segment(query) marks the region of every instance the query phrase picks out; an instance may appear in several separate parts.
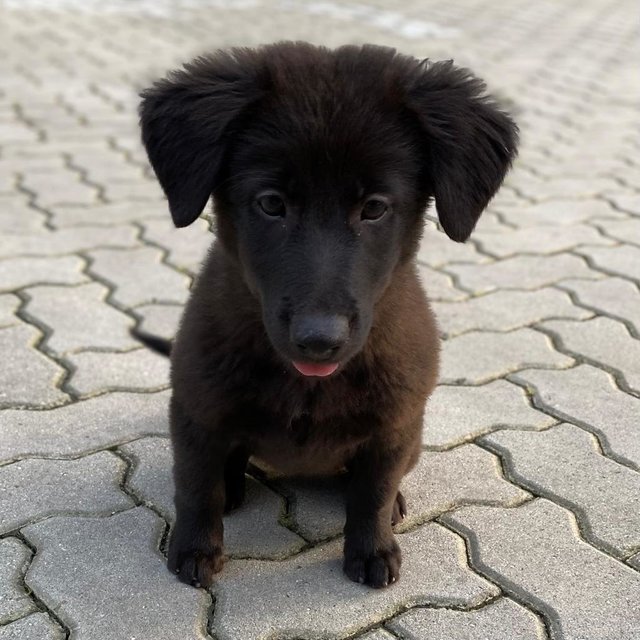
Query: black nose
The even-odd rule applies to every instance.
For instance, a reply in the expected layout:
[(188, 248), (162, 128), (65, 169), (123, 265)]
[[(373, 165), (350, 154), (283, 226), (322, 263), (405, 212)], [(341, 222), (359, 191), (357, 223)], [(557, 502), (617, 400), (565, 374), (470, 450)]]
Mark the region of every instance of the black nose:
[(339, 315), (315, 315), (308, 315), (294, 316), (290, 326), (290, 339), (293, 347), (302, 357), (318, 360), (327, 360), (334, 356), (347, 341), (349, 336), (349, 321), (347, 317)]

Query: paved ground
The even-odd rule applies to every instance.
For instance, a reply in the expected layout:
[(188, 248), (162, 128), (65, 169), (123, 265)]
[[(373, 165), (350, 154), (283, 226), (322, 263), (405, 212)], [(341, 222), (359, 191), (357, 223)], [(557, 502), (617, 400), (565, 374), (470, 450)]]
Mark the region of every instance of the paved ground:
[[(640, 224), (638, 16), (632, 0), (406, 2), (400, 11), (378, 0), (354, 3), (286, 1), (119, 2), (4, 0), (0, 10), (0, 552), (0, 639), (263, 640), (277, 638), (634, 640), (640, 636)], [(406, 563), (401, 583), (380, 593), (348, 582), (340, 573), (341, 506), (336, 485), (250, 483), (248, 504), (225, 522), (230, 562), (211, 593), (181, 585), (165, 570), (163, 554), (173, 513), (167, 423), (167, 363), (134, 344), (127, 332), (135, 324), (171, 336), (193, 274), (210, 240), (206, 222), (175, 231), (137, 139), (135, 89), (196, 51), (238, 43), (255, 44), (285, 37), (329, 43), (372, 41), (391, 44), (422, 57), (449, 58), (471, 66), (514, 106), (523, 131), (523, 148), (515, 170), (467, 246), (455, 245), (434, 228), (428, 228), (419, 259), (445, 337), (442, 381), (427, 411), (422, 461), (404, 485), (411, 513), (399, 537)]]

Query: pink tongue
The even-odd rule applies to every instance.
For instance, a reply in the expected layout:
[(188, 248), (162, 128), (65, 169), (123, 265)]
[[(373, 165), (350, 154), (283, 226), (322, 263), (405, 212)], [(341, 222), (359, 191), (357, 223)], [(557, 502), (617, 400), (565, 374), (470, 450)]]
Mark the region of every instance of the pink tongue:
[(336, 371), (339, 365), (337, 363), (321, 364), (317, 364), (297, 362), (292, 362), (293, 366), (304, 376), (308, 376), (325, 377), (330, 375)]

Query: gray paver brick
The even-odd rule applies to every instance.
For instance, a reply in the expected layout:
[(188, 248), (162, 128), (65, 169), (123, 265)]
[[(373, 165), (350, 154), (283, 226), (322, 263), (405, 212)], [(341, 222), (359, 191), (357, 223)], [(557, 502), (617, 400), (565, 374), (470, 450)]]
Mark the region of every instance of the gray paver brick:
[(606, 235), (625, 243), (632, 243), (636, 245), (640, 245), (640, 220), (634, 219), (617, 220), (615, 221), (595, 219), (592, 224), (601, 230)]
[(0, 405), (25, 406), (36, 406), (58, 404), (68, 399), (67, 395), (56, 386), (61, 380), (65, 370), (32, 346), (41, 338), (40, 332), (32, 326), (21, 324), (0, 329), (0, 353), (13, 355), (7, 358), (0, 369)]
[(28, 412), (20, 410), (6, 410), (2, 413), (3, 425), (3, 438), (0, 447), (0, 461), (8, 461), (17, 457), (36, 456), (74, 456), (132, 440), (145, 435), (161, 435), (167, 433), (168, 392), (154, 393), (113, 393), (55, 409), (36, 412)]
[(125, 252), (105, 249), (92, 251), (90, 255), (92, 259), (91, 272), (104, 278), (117, 287), (112, 298), (125, 306), (130, 306), (157, 301), (168, 302), (184, 302), (188, 294), (190, 279), (162, 263), (162, 253), (158, 248), (144, 247)]
[(481, 331), (475, 331), (444, 341), (442, 348), (442, 359), (441, 380), (446, 383), (478, 384), (524, 368), (534, 367), (549, 368), (564, 368), (574, 363), (573, 359), (554, 350), (548, 337), (539, 332), (529, 328), (523, 328), (507, 333), (500, 333)]
[[(38, 552), (26, 575), (26, 582), (51, 609), (55, 610), (62, 620), (74, 628), (77, 640), (105, 640), (134, 637), (138, 640), (169, 640), (177, 637), (204, 638), (204, 619), (208, 601), (205, 592), (180, 583), (166, 568), (164, 559), (156, 549), (164, 526), (159, 518), (143, 506), (106, 518), (52, 518), (25, 528), (23, 533), (37, 548)], [(98, 593), (94, 586), (97, 582), (101, 586)]]
[(168, 215), (162, 220), (147, 220), (144, 224), (143, 238), (160, 245), (169, 251), (168, 260), (173, 264), (192, 273), (197, 273), (204, 258), (213, 241), (214, 237), (209, 229), (209, 224), (203, 219), (199, 219), (191, 226), (179, 229), (175, 228)]
[(640, 215), (640, 194), (636, 193), (613, 193), (607, 195), (607, 200), (611, 201), (618, 209), (631, 213), (635, 215)]
[(14, 195), (0, 196), (0, 233), (5, 234), (30, 234), (44, 231), (44, 224), (46, 220), (46, 216), (35, 208), (29, 207), (26, 196), (22, 195), (18, 196)]
[(52, 207), (53, 221), (56, 227), (61, 228), (89, 225), (94, 226), (110, 226), (135, 222), (149, 218), (166, 218), (166, 202), (159, 200), (155, 202), (131, 202), (125, 201), (116, 203), (102, 204), (91, 206), (80, 206)]
[(503, 258), (519, 254), (549, 254), (561, 251), (565, 251), (583, 245), (614, 245), (616, 241), (606, 237), (590, 226), (575, 224), (569, 227), (553, 227), (547, 226), (531, 227), (515, 230), (509, 230), (502, 232), (479, 232), (474, 235), (474, 239), (484, 251), (498, 258)]
[(442, 385), (438, 387), (428, 402), (425, 414), (423, 434), (423, 444), (434, 447), (447, 447), (467, 441), (501, 427), (514, 427), (530, 429), (540, 429), (555, 423), (554, 419), (531, 407), (523, 390), (515, 385), (503, 380), (498, 380), (479, 387), (450, 386)]
[(583, 319), (590, 317), (592, 313), (573, 304), (567, 294), (551, 288), (546, 288), (534, 291), (497, 291), (461, 302), (434, 302), (432, 306), (436, 314), (440, 329), (449, 337), (475, 329), (495, 331), (507, 331), (519, 328), (547, 318), (560, 317)]
[(35, 194), (35, 202), (40, 206), (45, 208), (66, 203), (75, 204), (91, 204), (97, 202), (98, 190), (94, 187), (80, 181), (79, 175), (68, 169), (63, 169), (44, 174), (40, 173), (26, 175), (22, 183), (28, 191)]
[[(224, 518), (225, 536), (225, 552), (231, 556), (273, 559), (281, 558), (296, 552), (304, 546), (304, 540), (278, 523), (283, 511), (283, 502), (281, 498), (251, 478), (247, 478), (247, 492), (245, 504)], [(136, 461), (135, 467), (127, 484), (146, 502), (156, 507), (168, 521), (174, 522), (175, 514), (173, 501), (174, 489), (172, 474), (172, 460), (170, 443), (168, 438), (142, 438), (120, 448)]]
[(559, 254), (550, 256), (520, 256), (508, 258), (489, 264), (479, 265), (471, 265), (453, 264), (447, 265), (446, 270), (458, 277), (462, 286), (476, 293), (482, 293), (500, 289), (535, 289), (558, 282), (567, 278), (577, 278), (598, 279), (603, 275), (590, 269), (585, 262), (578, 257), (571, 255)]
[(628, 245), (621, 245), (616, 247), (588, 248), (585, 247), (578, 250), (581, 254), (590, 258), (596, 267), (601, 269), (606, 272), (616, 274), (626, 278), (632, 278), (640, 282), (640, 247)]
[(12, 294), (4, 294), (0, 296), (0, 328), (5, 327), (21, 323), (15, 314), (15, 312), (19, 307), (21, 303), (20, 299), (16, 296)]
[(612, 454), (640, 469), (640, 440), (637, 436), (637, 421), (640, 408), (640, 399), (625, 394), (616, 387), (612, 378), (606, 373), (589, 365), (581, 365), (565, 371), (537, 370), (525, 370), (513, 376), (535, 387), (536, 395), (547, 410), (564, 420), (581, 422), (587, 425), (600, 436), (601, 443), (606, 452)]
[(56, 624), (52, 620), (46, 613), (34, 613), (8, 625), (0, 627), (0, 640), (61, 640), (65, 637), (62, 629)]
[(119, 482), (124, 477), (125, 464), (110, 452), (100, 452), (77, 460), (54, 460), (28, 459), (0, 467), (0, 533), (5, 533), (31, 522), (53, 514), (81, 513), (85, 514), (106, 513), (132, 506), (132, 501), (119, 489)]
[(98, 283), (89, 283), (84, 285), (73, 287), (41, 286), (27, 289), (29, 300), (25, 308), (28, 314), (35, 317), (54, 332), (47, 338), (47, 347), (55, 352), (64, 353), (90, 348), (125, 349), (137, 346), (139, 343), (129, 335), (129, 328), (134, 325), (134, 320), (103, 301), (109, 294), (109, 289)]
[(102, 227), (86, 227), (75, 229), (64, 229), (56, 231), (46, 231), (36, 234), (24, 235), (15, 235), (3, 234), (0, 238), (0, 256), (7, 258), (8, 257), (28, 255), (56, 255), (70, 253), (75, 253), (96, 247), (110, 247), (129, 248), (137, 245), (137, 230), (131, 226), (112, 226), (108, 228)]
[(471, 550), (472, 563), (500, 584), (518, 593), (525, 602), (543, 608), (548, 617), (555, 637), (588, 640), (607, 640), (632, 639), (640, 624), (640, 608), (636, 606), (640, 592), (640, 574), (593, 548), (576, 536), (573, 518), (567, 511), (547, 500), (539, 499), (514, 509), (503, 509), (492, 507), (468, 507), (446, 516), (446, 520), (467, 537)]
[(510, 477), (516, 479), (518, 483), (552, 500), (559, 501), (574, 508), (583, 522), (588, 540), (594, 539), (609, 550), (620, 556), (627, 556), (635, 549), (640, 548), (640, 474), (602, 455), (593, 436), (573, 425), (563, 424), (539, 433), (507, 430), (485, 436), (482, 441), (489, 444), (491, 449), (501, 454), (509, 471)]
[(414, 609), (395, 618), (387, 625), (399, 634), (404, 640), (423, 640), (427, 639), (442, 640), (449, 638), (463, 640), (543, 640), (546, 636), (543, 626), (533, 613), (509, 599), (502, 598), (477, 610), (467, 612), (448, 609), (438, 609), (424, 608)]
[(437, 230), (431, 222), (428, 222), (425, 227), (424, 237), (421, 242), (418, 255), (418, 260), (423, 263), (431, 267), (438, 267), (452, 262), (475, 263), (487, 263), (490, 259), (484, 256), (477, 251), (472, 243), (456, 243), (449, 239), (444, 233)]
[(640, 334), (640, 288), (632, 283), (621, 278), (612, 277), (596, 281), (574, 280), (568, 280), (561, 282), (558, 286), (575, 294), (579, 303), (604, 313), (616, 316), (632, 324)]
[[(459, 506), (471, 503), (513, 505), (527, 498), (528, 494), (505, 481), (500, 474), (496, 458), (470, 443), (446, 452), (423, 452), (415, 468), (402, 481), (401, 490), (406, 500), (408, 515), (402, 523), (396, 526), (396, 531), (404, 531)], [(344, 494), (347, 480), (341, 478), (321, 480), (315, 479), (280, 482), (283, 491), (292, 498), (292, 516), (299, 531), (310, 541), (319, 541), (340, 533), (344, 525)]]
[(123, 353), (85, 352), (68, 355), (67, 359), (74, 367), (68, 384), (78, 393), (83, 396), (90, 395), (107, 390), (125, 390), (129, 391), (158, 390), (169, 385), (169, 360), (164, 356), (157, 354), (144, 347)]
[(418, 271), (421, 282), (428, 295), (430, 300), (449, 301), (457, 301), (466, 299), (468, 294), (458, 289), (456, 289), (450, 276), (421, 264), (418, 267)]
[[(561, 200), (550, 200), (526, 206), (518, 205), (511, 207), (500, 207), (499, 210), (503, 218), (508, 222), (516, 226), (525, 228), (543, 225), (549, 225), (555, 227), (566, 225), (570, 229), (576, 224), (596, 218), (608, 218), (606, 225), (613, 223), (613, 219), (622, 217), (621, 213), (613, 209), (605, 200), (591, 199), (563, 199)], [(574, 227), (579, 230), (584, 227)]]
[(363, 635), (356, 637), (360, 640), (393, 640), (397, 637), (392, 635), (388, 632), (383, 629), (378, 628), (374, 630)]
[(582, 322), (560, 321), (546, 321), (542, 326), (560, 336), (563, 344), (566, 349), (623, 372), (622, 374), (627, 384), (636, 391), (640, 393), (640, 341), (630, 335), (626, 327), (621, 323), (606, 317), (598, 317)]
[(183, 310), (182, 305), (154, 304), (136, 306), (135, 313), (142, 317), (141, 328), (146, 331), (167, 338), (172, 338), (175, 336)]
[(75, 284), (85, 282), (89, 279), (82, 272), (85, 263), (78, 257), (72, 256), (65, 256), (56, 258), (18, 258), (0, 261), (0, 267), (2, 274), (0, 281), (0, 291), (11, 291), (29, 285), (42, 283), (59, 284)]
[[(296, 634), (311, 640), (345, 635), (382, 620), (401, 606), (427, 603), (472, 606), (497, 593), (495, 587), (470, 571), (466, 565), (461, 540), (437, 524), (427, 524), (410, 533), (399, 535), (398, 541), (403, 553), (403, 570), (399, 582), (390, 589), (376, 590), (349, 581), (342, 573), (341, 541), (334, 541), (280, 563), (236, 560), (226, 566), (215, 588), (217, 598), (213, 626), (219, 640), (266, 640), (277, 633), (295, 629)], [(322, 607), (316, 606), (321, 593)]]
[(0, 624), (4, 624), (36, 610), (35, 604), (27, 594), (22, 584), (22, 578), (27, 568), (31, 558), (31, 552), (19, 539), (12, 537), (0, 539)]
[(562, 177), (549, 180), (539, 180), (519, 181), (518, 190), (525, 196), (538, 201), (561, 198), (592, 197), (619, 189), (619, 185), (613, 178), (594, 178), (586, 181), (581, 177)]

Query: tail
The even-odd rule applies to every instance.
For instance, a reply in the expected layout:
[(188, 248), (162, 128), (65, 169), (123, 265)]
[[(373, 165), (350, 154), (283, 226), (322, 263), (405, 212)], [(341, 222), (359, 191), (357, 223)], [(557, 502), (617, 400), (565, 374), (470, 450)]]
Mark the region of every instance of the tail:
[(172, 345), (172, 341), (164, 338), (147, 333), (136, 328), (130, 329), (130, 334), (139, 341), (153, 351), (162, 355), (169, 356), (171, 352)]

